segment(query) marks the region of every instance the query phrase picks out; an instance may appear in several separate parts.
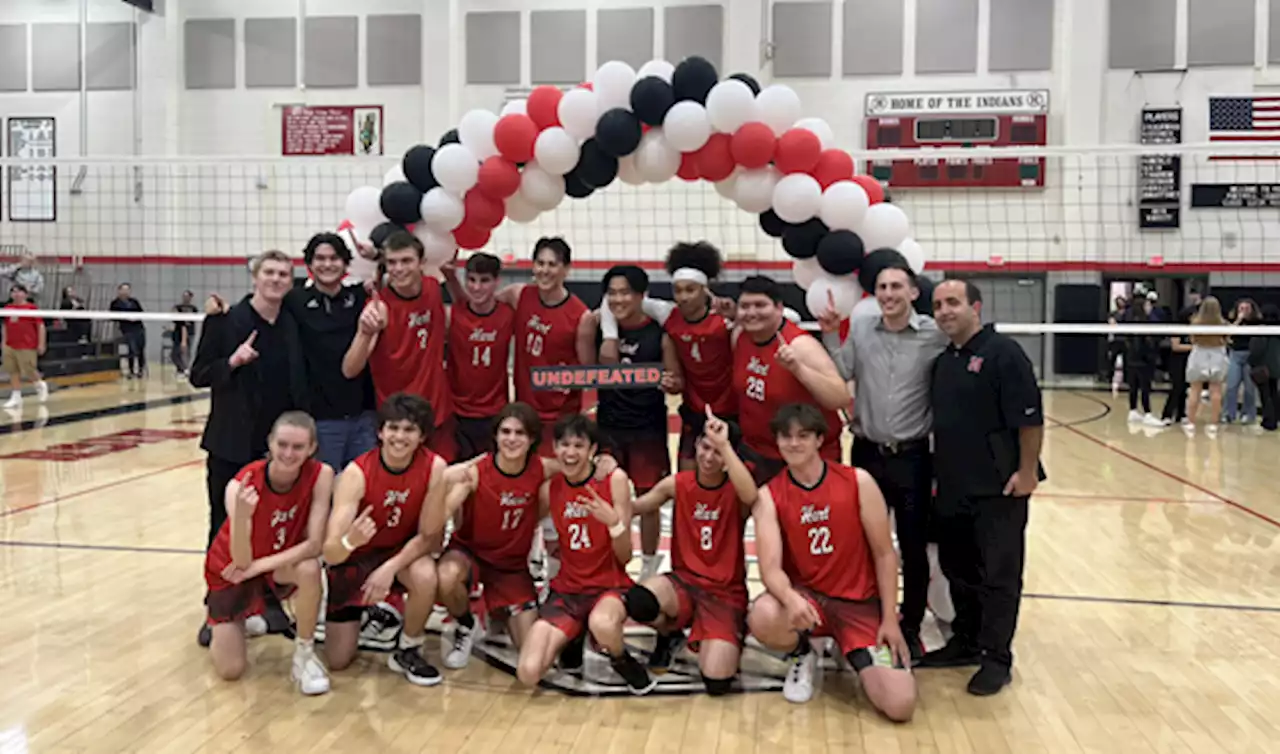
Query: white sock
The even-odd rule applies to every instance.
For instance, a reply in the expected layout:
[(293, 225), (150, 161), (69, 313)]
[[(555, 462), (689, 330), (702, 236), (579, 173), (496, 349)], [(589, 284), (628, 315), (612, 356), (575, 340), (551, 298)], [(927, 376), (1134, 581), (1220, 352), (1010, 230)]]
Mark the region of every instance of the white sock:
[(295, 650), (299, 651), (314, 652), (314, 638), (310, 639), (304, 639), (300, 637), (295, 639)]
[(425, 645), (425, 633), (417, 637), (411, 637), (403, 630), (399, 640), (399, 649), (415, 649)]

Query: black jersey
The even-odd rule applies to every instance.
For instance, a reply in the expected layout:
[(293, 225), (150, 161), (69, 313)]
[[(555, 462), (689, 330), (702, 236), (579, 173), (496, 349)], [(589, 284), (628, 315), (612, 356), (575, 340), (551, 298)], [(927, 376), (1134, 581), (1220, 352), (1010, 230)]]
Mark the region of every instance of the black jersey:
[[(667, 431), (667, 412), (665, 396), (659, 387), (638, 389), (599, 389), (597, 423), (604, 429)], [(620, 362), (624, 364), (661, 364), (663, 355), (662, 344), (664, 333), (663, 326), (652, 320), (646, 320), (642, 326), (631, 329), (619, 325), (619, 348)], [(603, 341), (597, 333), (597, 347)]]

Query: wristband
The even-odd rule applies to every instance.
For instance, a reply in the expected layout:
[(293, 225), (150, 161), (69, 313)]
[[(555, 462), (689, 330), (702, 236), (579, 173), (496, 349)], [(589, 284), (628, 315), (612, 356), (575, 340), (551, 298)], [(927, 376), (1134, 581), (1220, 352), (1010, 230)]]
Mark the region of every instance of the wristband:
[(350, 543), (347, 535), (344, 534), (340, 541), (342, 545), (348, 552), (352, 552), (357, 548)]
[(628, 530), (626, 523), (620, 521), (609, 528), (609, 533), (611, 537), (615, 538), (627, 532)]

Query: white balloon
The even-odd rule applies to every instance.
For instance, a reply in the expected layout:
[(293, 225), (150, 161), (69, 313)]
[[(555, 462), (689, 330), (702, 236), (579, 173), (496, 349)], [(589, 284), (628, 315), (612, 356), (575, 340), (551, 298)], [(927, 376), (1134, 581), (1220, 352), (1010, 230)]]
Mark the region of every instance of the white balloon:
[(908, 218), (902, 210), (894, 204), (880, 203), (869, 208), (864, 217), (859, 234), (862, 238), (866, 249), (872, 251), (883, 248), (896, 249), (909, 235), (910, 230)]
[(651, 76), (655, 76), (669, 83), (671, 82), (676, 67), (667, 61), (658, 59), (645, 62), (636, 73), (636, 80)]
[(611, 109), (618, 108), (630, 109), (630, 93), (637, 75), (634, 69), (625, 62), (614, 60), (602, 64), (591, 79), (597, 98), (597, 110), (600, 115)]
[(849, 317), (857, 304), (861, 295), (861, 289), (855, 276), (834, 277), (823, 273), (812, 282), (806, 293), (806, 305), (815, 317), (834, 305), (834, 310), (843, 318)]
[(907, 238), (898, 245), (897, 249), (904, 257), (914, 272), (918, 275), (924, 270), (926, 264), (926, 260), (924, 251), (920, 244), (911, 238)]
[(837, 181), (829, 186), (823, 193), (818, 216), (832, 230), (847, 230), (858, 232), (869, 206), (869, 198), (862, 187), (851, 181)]
[(435, 187), (425, 193), (420, 205), (420, 209), (423, 219), (422, 224), (431, 230), (446, 234), (458, 227), (463, 221), (465, 214), (464, 201), (440, 187)]
[(727, 79), (718, 83), (711, 89), (706, 101), (706, 108), (712, 127), (719, 132), (732, 134), (745, 123), (759, 120), (755, 96), (750, 88), (744, 83), (736, 79)]
[(521, 223), (529, 223), (536, 219), (542, 211), (522, 194), (518, 192), (505, 201), (506, 215), (511, 220)]
[(398, 162), (386, 172), (383, 179), (383, 186), (398, 182), (406, 182), (407, 178), (403, 170), (402, 164)]
[(793, 260), (792, 272), (796, 283), (801, 289), (806, 290), (818, 279), (825, 274), (815, 257), (799, 259)]
[(736, 172), (725, 179), (715, 183), (714, 187), (717, 193), (726, 199), (733, 200), (736, 198), (736, 188), (738, 177)]
[(424, 249), (423, 263), (426, 267), (438, 269), (456, 256), (457, 248), (452, 236), (447, 233), (441, 233), (421, 225), (415, 226), (413, 234), (422, 242)]
[(778, 83), (764, 88), (756, 98), (756, 102), (759, 112), (759, 120), (770, 126), (776, 136), (780, 136), (801, 118), (802, 110), (800, 98), (790, 87)]
[(642, 185), (646, 182), (644, 176), (640, 171), (636, 161), (636, 153), (619, 158), (618, 178), (623, 182), (630, 185)]
[(664, 118), (663, 125), (664, 138), (673, 148), (684, 153), (696, 151), (706, 144), (711, 134), (711, 127), (706, 111), (703, 106), (693, 101), (686, 100), (675, 103), (669, 110)]
[(835, 147), (835, 137), (833, 129), (823, 118), (811, 117), (796, 121), (792, 128), (806, 129), (818, 136), (822, 150), (830, 149)]
[(507, 102), (500, 111), (500, 117), (512, 114), (527, 114), (527, 99), (518, 99)]
[(735, 189), (735, 199), (741, 209), (745, 211), (758, 214), (767, 210), (772, 206), (774, 191), (779, 179), (779, 174), (771, 165), (757, 169), (743, 170), (739, 175)]
[(645, 180), (652, 183), (659, 183), (667, 181), (675, 177), (679, 169), (681, 161), (681, 154), (666, 142), (662, 128), (653, 128), (642, 136), (641, 142), (635, 153), (635, 163), (638, 170)]
[(820, 185), (814, 177), (801, 173), (794, 173), (781, 178), (774, 189), (772, 205), (775, 212), (782, 220), (794, 224), (802, 223), (816, 216), (821, 206), (822, 192)]
[(565, 93), (559, 103), (557, 113), (564, 130), (579, 140), (583, 140), (594, 136), (597, 121), (599, 116), (597, 95), (593, 91), (582, 88), (575, 88)]
[(874, 296), (868, 296), (858, 301), (853, 310), (850, 318), (873, 317), (879, 317), (883, 314), (878, 303)]
[(465, 114), (459, 122), (458, 131), (461, 145), (465, 147), (479, 160), (483, 160), (498, 153), (494, 140), (494, 130), (499, 119), (497, 115), (485, 109), (473, 109)]
[(577, 140), (563, 128), (551, 127), (541, 132), (535, 141), (534, 158), (542, 169), (554, 175), (564, 175), (574, 168), (579, 159), (580, 153)]
[(439, 148), (432, 159), (432, 171), (441, 187), (456, 195), (461, 195), (476, 184), (478, 175), (479, 163), (475, 156), (465, 147), (460, 144), (451, 143)]
[(387, 220), (380, 209), (380, 199), (381, 191), (377, 188), (369, 186), (364, 186), (356, 189), (349, 194), (345, 204), (345, 217), (358, 227), (366, 227), (370, 229)]
[(543, 211), (554, 209), (565, 196), (565, 184), (562, 176), (549, 174), (535, 162), (526, 165), (522, 171), (520, 194), (533, 205)]

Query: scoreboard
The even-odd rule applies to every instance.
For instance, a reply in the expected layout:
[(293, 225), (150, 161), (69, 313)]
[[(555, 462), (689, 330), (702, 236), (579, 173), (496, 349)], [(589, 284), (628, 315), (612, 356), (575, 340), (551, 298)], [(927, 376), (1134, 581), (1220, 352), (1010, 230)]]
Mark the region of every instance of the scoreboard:
[[(992, 187), (1043, 188), (1045, 181), (1045, 157), (999, 157), (1000, 148), (1047, 146), (1048, 90), (1027, 90), (879, 93), (867, 94), (865, 104), (866, 149), (920, 150), (921, 156), (912, 159), (870, 160), (866, 171), (892, 188), (937, 188)], [(973, 157), (941, 159), (927, 155), (930, 149), (973, 149)]]

